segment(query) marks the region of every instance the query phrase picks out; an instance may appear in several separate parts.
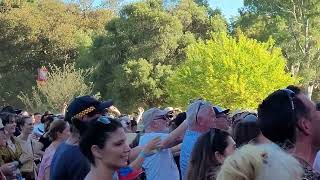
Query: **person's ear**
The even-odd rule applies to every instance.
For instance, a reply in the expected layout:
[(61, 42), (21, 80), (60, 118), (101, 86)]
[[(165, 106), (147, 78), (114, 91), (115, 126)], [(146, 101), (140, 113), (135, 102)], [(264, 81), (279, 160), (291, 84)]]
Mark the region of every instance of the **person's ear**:
[(301, 120), (299, 120), (297, 124), (300, 128), (299, 128), (304, 134), (308, 136), (311, 135), (312, 131), (311, 132), (312, 126), (312, 125), (311, 121), (305, 118), (301, 118)]
[(94, 146), (91, 146), (91, 151), (94, 157), (92, 158), (96, 158), (101, 159), (103, 158), (102, 154), (102, 150), (96, 145), (92, 145)]
[(57, 132), (57, 137), (59, 140), (62, 136), (62, 133), (61, 132)]
[(223, 164), (225, 158), (224, 155), (223, 155), (217, 151), (214, 153), (214, 155), (216, 160), (221, 164)]

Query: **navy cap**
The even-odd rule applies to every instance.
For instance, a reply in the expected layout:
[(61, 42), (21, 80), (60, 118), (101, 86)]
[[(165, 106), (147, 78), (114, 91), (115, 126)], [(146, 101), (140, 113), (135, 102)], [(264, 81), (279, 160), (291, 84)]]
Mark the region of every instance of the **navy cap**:
[(226, 114), (231, 110), (229, 109), (222, 109), (221, 107), (217, 106), (213, 106), (213, 108), (215, 112), (216, 115), (221, 114)]
[(99, 101), (95, 98), (92, 96), (87, 95), (85, 96), (81, 96), (74, 99), (69, 105), (66, 110), (65, 116), (65, 120), (69, 122), (71, 122), (71, 119), (81, 113), (85, 115), (86, 111), (86, 109), (90, 108), (102, 113), (105, 112), (105, 109), (108, 108), (113, 105), (113, 104), (112, 100), (104, 101)]

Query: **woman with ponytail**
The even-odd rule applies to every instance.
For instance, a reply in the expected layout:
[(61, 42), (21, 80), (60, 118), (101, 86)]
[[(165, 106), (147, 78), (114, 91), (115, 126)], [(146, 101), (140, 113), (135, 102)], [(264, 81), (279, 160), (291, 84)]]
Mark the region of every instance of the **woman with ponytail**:
[(40, 165), (39, 173), (37, 179), (38, 180), (49, 180), (50, 174), (50, 167), (53, 156), (58, 146), (68, 138), (70, 134), (70, 126), (69, 126), (68, 122), (61, 120), (54, 120), (50, 125), (49, 132), (48, 130), (48, 135), (50, 139), (52, 142), (50, 145), (45, 151), (42, 161)]

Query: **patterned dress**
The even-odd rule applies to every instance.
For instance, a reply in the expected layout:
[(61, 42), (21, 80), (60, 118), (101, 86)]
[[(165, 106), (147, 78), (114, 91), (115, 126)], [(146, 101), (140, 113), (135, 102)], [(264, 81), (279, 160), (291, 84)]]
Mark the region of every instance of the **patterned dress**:
[(304, 160), (300, 158), (295, 156), (296, 159), (298, 160), (302, 167), (304, 171), (304, 173), (302, 179), (303, 180), (320, 180), (320, 174), (314, 171), (312, 167)]

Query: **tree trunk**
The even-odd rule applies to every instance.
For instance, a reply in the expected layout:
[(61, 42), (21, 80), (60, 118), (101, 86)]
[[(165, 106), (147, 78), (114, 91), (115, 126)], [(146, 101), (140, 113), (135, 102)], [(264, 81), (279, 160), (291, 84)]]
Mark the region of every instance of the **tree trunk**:
[(307, 88), (307, 97), (311, 100), (314, 87), (314, 83), (309, 83), (309, 84)]

